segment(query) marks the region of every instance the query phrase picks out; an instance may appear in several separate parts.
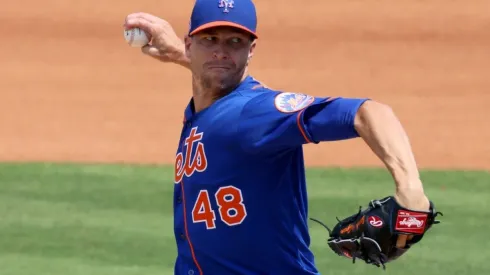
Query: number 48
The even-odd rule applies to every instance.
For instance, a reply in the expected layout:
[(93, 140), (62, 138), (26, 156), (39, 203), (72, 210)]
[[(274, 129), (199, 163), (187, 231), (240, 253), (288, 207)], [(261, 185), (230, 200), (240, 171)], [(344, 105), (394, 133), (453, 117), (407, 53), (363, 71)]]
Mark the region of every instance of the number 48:
[[(214, 196), (217, 204), (221, 220), (229, 226), (233, 226), (241, 224), (247, 215), (246, 209), (243, 200), (241, 190), (232, 186), (225, 186), (227, 187), (222, 187), (217, 190)], [(207, 229), (216, 229), (216, 216), (215, 212), (212, 208), (209, 195), (207, 190), (200, 190), (192, 211), (192, 219), (194, 223), (204, 222)]]

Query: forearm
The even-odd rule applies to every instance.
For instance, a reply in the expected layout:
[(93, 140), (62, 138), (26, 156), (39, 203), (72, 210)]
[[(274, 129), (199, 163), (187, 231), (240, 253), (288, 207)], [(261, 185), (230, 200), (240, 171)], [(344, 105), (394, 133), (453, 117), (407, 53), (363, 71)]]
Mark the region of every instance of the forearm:
[(355, 128), (360, 136), (385, 165), (393, 176), (398, 190), (414, 190), (424, 191), (421, 183), (417, 166), (408, 137), (399, 120), (388, 106), (372, 101), (367, 101), (361, 107), (358, 112), (355, 119)]
[(190, 61), (187, 57), (185, 53), (185, 46), (183, 42), (182, 43), (182, 44), (177, 50), (173, 52), (168, 54), (168, 60), (169, 60), (174, 63), (182, 66), (188, 69), (190, 69)]

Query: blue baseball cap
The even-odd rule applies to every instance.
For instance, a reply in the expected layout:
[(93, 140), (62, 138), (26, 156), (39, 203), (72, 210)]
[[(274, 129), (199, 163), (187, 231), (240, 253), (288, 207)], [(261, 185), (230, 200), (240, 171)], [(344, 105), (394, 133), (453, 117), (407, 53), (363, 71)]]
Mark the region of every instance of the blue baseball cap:
[(245, 31), (258, 38), (257, 34), (256, 34), (257, 20), (256, 8), (252, 0), (196, 0), (192, 13), (190, 22), (189, 35), (192, 35), (200, 31), (210, 28), (224, 26), (234, 27)]

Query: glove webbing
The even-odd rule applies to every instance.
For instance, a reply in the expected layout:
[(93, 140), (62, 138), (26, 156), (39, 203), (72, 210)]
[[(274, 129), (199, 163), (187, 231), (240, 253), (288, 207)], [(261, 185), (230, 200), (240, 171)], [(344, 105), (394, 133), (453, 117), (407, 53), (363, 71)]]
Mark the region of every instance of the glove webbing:
[[(372, 255), (366, 255), (366, 251), (361, 249), (359, 250), (363, 257), (358, 257), (358, 254), (354, 253), (353, 255), (349, 255), (352, 257), (352, 263), (355, 264), (357, 258), (363, 259), (368, 264), (372, 264), (378, 267), (383, 267), (383, 270), (386, 270), (385, 262), (387, 257), (384, 253), (382, 253), (378, 243), (374, 240), (370, 238), (364, 236), (364, 233), (362, 233), (361, 237), (356, 239), (352, 239), (352, 241), (355, 241), (358, 246), (362, 246), (363, 242), (366, 241), (370, 242), (375, 245), (376, 245), (379, 251), (379, 257), (376, 259), (372, 259)], [(356, 220), (362, 212), (362, 206), (361, 206), (358, 213), (350, 218), (344, 221), (345, 222), (340, 221), (338, 217), (336, 217), (337, 221), (342, 224), (348, 224)], [(329, 233), (329, 237), (332, 233), (332, 230), (322, 222), (313, 218), (309, 219), (316, 222), (322, 225)]]

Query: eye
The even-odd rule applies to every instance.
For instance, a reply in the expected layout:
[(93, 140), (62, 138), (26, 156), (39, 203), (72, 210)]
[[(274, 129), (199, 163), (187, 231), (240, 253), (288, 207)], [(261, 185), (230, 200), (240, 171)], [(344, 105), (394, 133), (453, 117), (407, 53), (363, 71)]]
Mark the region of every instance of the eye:
[(241, 43), (242, 41), (242, 39), (238, 37), (234, 37), (229, 40), (234, 44)]
[(202, 44), (207, 45), (211, 45), (216, 43), (217, 39), (217, 37), (212, 35), (202, 35), (200, 39)]
[(240, 37), (232, 37), (228, 39), (227, 40), (227, 44), (231, 47), (235, 49), (239, 49), (245, 46), (245, 44), (246, 44), (244, 39)]

